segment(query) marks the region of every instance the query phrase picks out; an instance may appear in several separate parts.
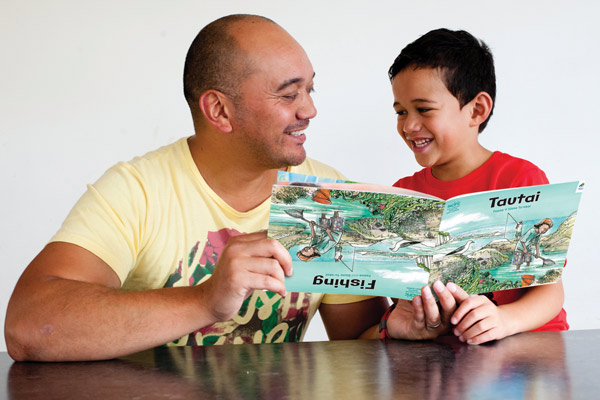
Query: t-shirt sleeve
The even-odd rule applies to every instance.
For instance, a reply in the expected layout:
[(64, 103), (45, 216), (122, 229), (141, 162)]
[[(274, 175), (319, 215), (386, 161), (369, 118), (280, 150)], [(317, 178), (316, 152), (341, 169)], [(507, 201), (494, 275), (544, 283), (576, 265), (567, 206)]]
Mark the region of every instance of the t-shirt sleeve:
[(528, 162), (521, 166), (520, 171), (516, 171), (514, 174), (514, 178), (510, 187), (521, 187), (548, 184), (549, 181), (545, 173), (538, 167), (531, 163)]
[(51, 238), (50, 242), (68, 242), (82, 247), (96, 255), (111, 267), (118, 274), (122, 284), (135, 263), (142, 240), (142, 233), (144, 225), (147, 206), (145, 192), (142, 182), (135, 170), (129, 164), (121, 163), (110, 169), (93, 185), (88, 185), (87, 190), (78, 201), (68, 215), (58, 232)]

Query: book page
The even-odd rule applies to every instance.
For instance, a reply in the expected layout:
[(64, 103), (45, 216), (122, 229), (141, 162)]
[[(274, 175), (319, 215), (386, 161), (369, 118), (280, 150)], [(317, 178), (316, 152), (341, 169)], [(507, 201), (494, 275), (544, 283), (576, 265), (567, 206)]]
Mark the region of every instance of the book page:
[(565, 262), (583, 186), (580, 181), (558, 184), (554, 184), (476, 193), (449, 199), (446, 203), (439, 234), (443, 239), (431, 259), (431, 270), (430, 283), (438, 279), (444, 282), (452, 281), (470, 293), (481, 293), (551, 283), (560, 279)]
[(294, 271), (291, 277), (286, 278), (287, 291), (380, 295), (410, 299), (420, 292), (421, 287), (427, 284), (429, 275), (428, 268), (419, 262), (421, 253), (431, 251), (435, 246), (444, 205), (443, 201), (405, 195), (355, 190), (359, 188), (375, 188), (370, 185), (352, 185), (353, 190), (333, 189), (342, 186), (327, 184), (327, 188), (317, 186), (275, 185), (273, 189), (271, 211), (269, 222), (269, 237), (279, 240), (288, 250), (292, 256)]

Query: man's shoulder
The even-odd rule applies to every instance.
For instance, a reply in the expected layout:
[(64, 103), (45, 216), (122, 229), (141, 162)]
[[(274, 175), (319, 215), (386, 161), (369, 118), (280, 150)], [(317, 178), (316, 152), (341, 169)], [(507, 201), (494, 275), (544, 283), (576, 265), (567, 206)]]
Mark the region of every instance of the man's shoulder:
[(326, 164), (311, 158), (307, 157), (303, 163), (297, 166), (290, 167), (290, 172), (298, 173), (328, 178), (333, 178), (346, 180), (346, 177), (336, 169)]
[(135, 187), (139, 188), (153, 186), (161, 186), (166, 182), (171, 180), (175, 175), (179, 176), (181, 171), (185, 171), (187, 164), (194, 161), (188, 161), (185, 153), (187, 146), (185, 137), (173, 143), (169, 144), (148, 152), (141, 156), (138, 156), (128, 161), (121, 161), (109, 168), (93, 185), (98, 190), (112, 191), (126, 187), (130, 189)]
[(186, 138), (181, 138), (174, 142), (150, 151), (140, 156), (136, 156), (129, 160), (119, 162), (107, 170), (106, 174), (110, 175), (114, 175), (114, 173), (121, 174), (139, 176), (154, 176), (161, 173), (168, 174), (174, 167), (179, 169), (188, 162), (186, 153), (186, 149), (189, 154), (189, 148), (187, 147)]
[(189, 153), (189, 148), (187, 144), (187, 138), (184, 137), (179, 139), (172, 143), (165, 145), (153, 150), (149, 151), (141, 156), (137, 156), (125, 163), (135, 167), (152, 166), (165, 167), (164, 162), (170, 159), (178, 160), (185, 159), (186, 151)]

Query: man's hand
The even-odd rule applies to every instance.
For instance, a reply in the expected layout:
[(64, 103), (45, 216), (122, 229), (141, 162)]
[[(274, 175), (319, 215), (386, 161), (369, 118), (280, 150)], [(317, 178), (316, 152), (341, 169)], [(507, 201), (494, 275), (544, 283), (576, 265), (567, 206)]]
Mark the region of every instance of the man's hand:
[(265, 231), (230, 238), (226, 246), (220, 256), (212, 276), (205, 282), (198, 286), (202, 288), (202, 301), (208, 308), (216, 321), (224, 321), (233, 317), (239, 310), (244, 300), (255, 290), (268, 290), (279, 294), (283, 297), (287, 294), (283, 278), (292, 274), (292, 260), (287, 250), (275, 239), (268, 239)]
[(450, 318), (456, 309), (457, 304), (455, 299), (452, 295), (440, 281), (436, 281), (433, 286), (434, 290), (438, 297), (441, 310), (432, 294), (431, 289), (427, 286), (423, 287), (421, 291), (421, 295), (415, 296), (411, 301), (403, 300), (399, 300), (394, 310), (389, 317), (387, 324), (390, 336), (397, 339), (408, 339), (415, 340), (433, 339), (441, 334), (449, 331), (450, 325)]
[(485, 296), (479, 295), (468, 295), (464, 290), (453, 283), (448, 283), (447, 288), (453, 295), (456, 300), (460, 305), (451, 318), (451, 322), (455, 327), (452, 332), (458, 337), (460, 341), (470, 344), (481, 344), (493, 340), (501, 339), (511, 334), (509, 333), (506, 317), (501, 307), (496, 306), (490, 299)]

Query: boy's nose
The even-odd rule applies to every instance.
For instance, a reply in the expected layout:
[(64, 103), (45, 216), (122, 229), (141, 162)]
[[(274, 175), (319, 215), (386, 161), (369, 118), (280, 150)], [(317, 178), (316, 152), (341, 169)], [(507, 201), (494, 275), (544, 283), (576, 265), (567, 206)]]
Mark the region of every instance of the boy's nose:
[(405, 133), (412, 133), (417, 132), (420, 130), (420, 126), (421, 126), (417, 118), (411, 117), (410, 116), (406, 118), (402, 127), (402, 131)]

